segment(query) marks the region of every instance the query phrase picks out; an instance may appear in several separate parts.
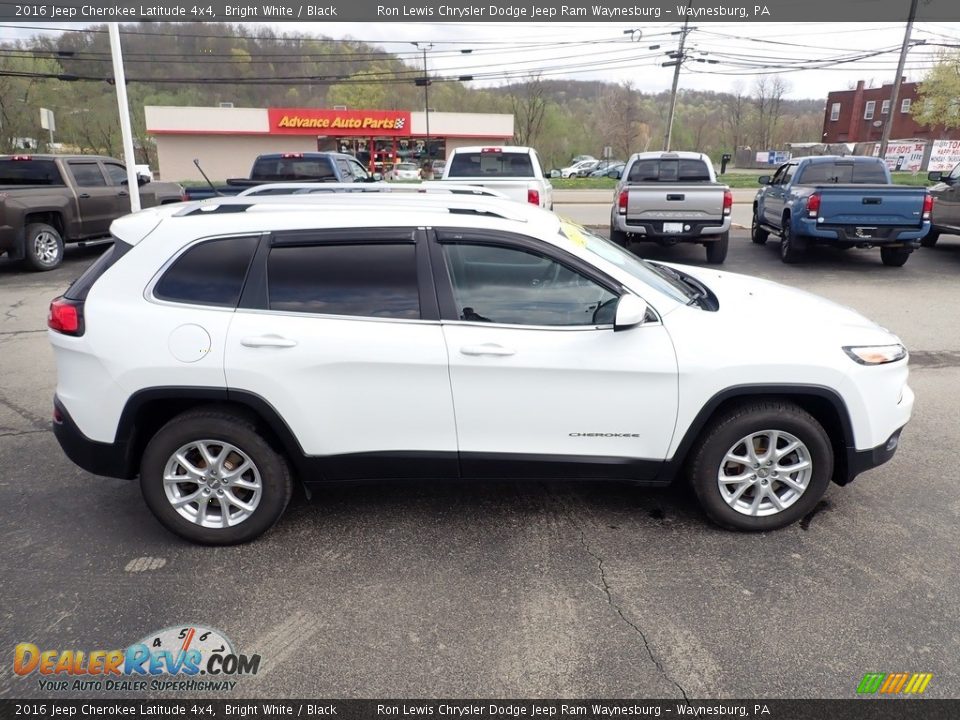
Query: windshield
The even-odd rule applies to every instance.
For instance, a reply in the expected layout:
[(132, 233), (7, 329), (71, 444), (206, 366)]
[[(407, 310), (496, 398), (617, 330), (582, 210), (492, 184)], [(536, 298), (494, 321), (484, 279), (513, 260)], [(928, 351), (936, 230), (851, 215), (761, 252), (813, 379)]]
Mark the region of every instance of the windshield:
[(620, 268), (639, 280), (681, 303), (687, 303), (693, 295), (689, 287), (655, 264), (644, 260), (606, 239), (572, 223), (561, 221), (561, 235)]

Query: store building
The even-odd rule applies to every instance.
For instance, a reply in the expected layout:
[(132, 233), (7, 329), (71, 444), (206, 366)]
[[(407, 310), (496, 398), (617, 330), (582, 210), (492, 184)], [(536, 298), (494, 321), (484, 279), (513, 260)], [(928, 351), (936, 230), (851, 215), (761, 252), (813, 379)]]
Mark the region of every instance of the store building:
[(512, 141), (514, 118), (509, 114), (491, 114), (302, 108), (242, 108), (145, 106), (146, 129), (156, 142), (159, 177), (169, 181), (203, 181), (192, 160), (197, 159), (208, 176), (215, 181), (247, 176), (257, 155), (276, 152), (344, 151), (354, 154), (366, 164), (379, 170), (398, 160), (421, 161), (427, 157), (427, 142), (429, 137), (429, 157), (442, 160), (456, 147), (475, 145), (505, 145)]

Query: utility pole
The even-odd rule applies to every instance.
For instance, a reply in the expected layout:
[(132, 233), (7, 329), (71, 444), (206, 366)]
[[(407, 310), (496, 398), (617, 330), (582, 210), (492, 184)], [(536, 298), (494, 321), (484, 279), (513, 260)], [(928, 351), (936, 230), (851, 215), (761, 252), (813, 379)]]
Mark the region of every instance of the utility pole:
[(912, 0), (895, 78), (891, 96), (889, 112), (884, 125), (879, 151), (879, 158), (885, 159), (887, 149), (897, 108), (905, 63), (910, 44), (912, 29), (918, 5), (918, 0)]
[(411, 42), (411, 44), (423, 51), (423, 59), (424, 75), (421, 81), (417, 80), (416, 85), (422, 84), (424, 88), (424, 105), (425, 115), (426, 137), (425, 151), (428, 162), (431, 156), (430, 142), (429, 103), (428, 89), (430, 84), (428, 73), (427, 60), (427, 50), (434, 48), (432, 43)]
[[(679, 80), (681, 66), (685, 58), (684, 53), (686, 37), (689, 31), (689, 14), (685, 15), (683, 28), (680, 32), (679, 48), (675, 57), (669, 62), (661, 64), (666, 67), (674, 64), (674, 73), (672, 87), (668, 121), (664, 139), (664, 151), (670, 151), (672, 136), (672, 130), (675, 114)], [(688, 0), (686, 8), (689, 10), (692, 0)]]
[(134, 149), (128, 102), (118, 23), (110, 22), (108, 28), (113, 67), (124, 152), (131, 212), (138, 212), (141, 208), (139, 185), (136, 168), (136, 160)]

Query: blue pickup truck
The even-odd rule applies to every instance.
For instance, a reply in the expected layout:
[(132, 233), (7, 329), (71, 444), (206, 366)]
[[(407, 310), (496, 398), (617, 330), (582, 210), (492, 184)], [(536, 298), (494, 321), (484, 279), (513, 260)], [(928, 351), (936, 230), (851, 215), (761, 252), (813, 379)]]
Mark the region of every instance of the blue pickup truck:
[(801, 158), (782, 165), (773, 176), (760, 176), (759, 181), (763, 186), (754, 200), (751, 233), (753, 243), (764, 244), (771, 233), (780, 235), (781, 259), (787, 264), (801, 261), (807, 247), (812, 244), (825, 244), (844, 249), (879, 247), (883, 265), (901, 267), (929, 230), (933, 200), (925, 188), (893, 185), (886, 164), (880, 158), (823, 156)]
[(259, 155), (255, 160), (249, 178), (228, 179), (226, 186), (194, 186), (185, 188), (186, 200), (197, 200), (220, 196), (236, 195), (248, 188), (262, 184), (282, 182), (350, 183), (357, 182), (373, 182), (382, 179), (378, 174), (371, 174), (353, 155), (331, 152), (305, 152), (301, 153), (276, 153)]

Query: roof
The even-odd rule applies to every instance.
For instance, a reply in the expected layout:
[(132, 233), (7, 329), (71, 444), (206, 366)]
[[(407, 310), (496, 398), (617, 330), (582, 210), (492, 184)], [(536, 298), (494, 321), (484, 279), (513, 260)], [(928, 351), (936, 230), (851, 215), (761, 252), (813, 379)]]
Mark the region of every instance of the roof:
[(57, 159), (70, 160), (98, 160), (114, 162), (122, 162), (115, 158), (110, 156), (100, 155), (78, 154), (40, 154), (27, 152), (17, 153), (0, 155), (0, 160), (16, 158), (27, 158), (33, 160), (53, 160)]

